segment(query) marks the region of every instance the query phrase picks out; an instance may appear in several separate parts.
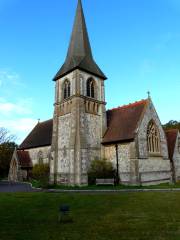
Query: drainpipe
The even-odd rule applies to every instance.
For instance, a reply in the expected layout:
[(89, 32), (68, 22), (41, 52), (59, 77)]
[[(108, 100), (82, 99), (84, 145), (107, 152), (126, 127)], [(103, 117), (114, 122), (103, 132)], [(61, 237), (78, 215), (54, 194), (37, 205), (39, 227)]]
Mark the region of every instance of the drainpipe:
[(118, 185), (120, 181), (119, 176), (119, 165), (118, 152), (118, 144), (115, 144), (116, 158), (116, 184)]

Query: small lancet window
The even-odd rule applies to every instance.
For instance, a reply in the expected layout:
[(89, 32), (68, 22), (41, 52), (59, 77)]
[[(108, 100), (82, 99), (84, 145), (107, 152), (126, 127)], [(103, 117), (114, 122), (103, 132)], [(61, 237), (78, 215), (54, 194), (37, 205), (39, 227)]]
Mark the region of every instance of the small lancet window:
[(64, 83), (63, 87), (64, 91), (64, 99), (66, 99), (70, 97), (70, 90), (71, 92), (70, 81), (68, 80), (67, 79)]
[(150, 121), (147, 129), (147, 145), (149, 154), (160, 154), (160, 139), (159, 132), (157, 127), (153, 121)]
[(91, 78), (87, 80), (87, 96), (93, 98), (95, 98), (95, 84), (93, 79)]

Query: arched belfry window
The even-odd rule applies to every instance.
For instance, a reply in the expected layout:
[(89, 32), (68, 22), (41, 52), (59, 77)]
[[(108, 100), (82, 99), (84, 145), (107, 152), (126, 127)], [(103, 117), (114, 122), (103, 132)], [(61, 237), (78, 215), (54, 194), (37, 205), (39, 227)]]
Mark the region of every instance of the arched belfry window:
[(95, 98), (95, 83), (93, 79), (91, 78), (90, 77), (87, 81), (87, 96), (93, 98)]
[(155, 121), (150, 121), (147, 129), (147, 146), (149, 154), (160, 154), (160, 137), (158, 129), (155, 123), (153, 122)]
[(65, 80), (63, 87), (64, 91), (64, 99), (68, 99), (66, 98), (70, 97), (71, 88), (70, 81), (69, 80)]

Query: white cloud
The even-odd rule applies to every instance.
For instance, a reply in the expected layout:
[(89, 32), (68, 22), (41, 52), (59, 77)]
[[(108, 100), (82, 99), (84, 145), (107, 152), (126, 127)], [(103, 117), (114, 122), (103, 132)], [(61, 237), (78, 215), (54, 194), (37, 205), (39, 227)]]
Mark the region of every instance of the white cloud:
[(33, 128), (37, 123), (38, 122), (37, 119), (29, 118), (17, 118), (15, 119), (10, 119), (0, 120), (0, 127), (3, 127), (9, 130), (13, 135), (17, 136), (17, 142), (19, 143), (23, 142), (22, 141)]
[(26, 136), (32, 129), (36, 124), (38, 119), (34, 119), (32, 116), (32, 103), (31, 99), (22, 99), (15, 102), (9, 102), (5, 99), (1, 97), (0, 100), (0, 126), (9, 130), (11, 134), (15, 135), (17, 138), (17, 143), (21, 143), (22, 141)]
[(19, 76), (17, 73), (12, 73), (11, 71), (11, 73), (7, 70), (2, 70), (1, 68), (0, 73), (0, 79), (1, 83), (5, 83), (7, 81), (12, 81), (10, 82), (14, 83), (18, 82)]
[(5, 98), (0, 98), (0, 115), (12, 115), (16, 114), (21, 115), (21, 114), (25, 115), (33, 113), (32, 112), (31, 107), (32, 109), (32, 100), (30, 99), (25, 99), (19, 100), (13, 103), (14, 102), (9, 102), (4, 99)]
[(25, 86), (21, 80), (20, 75), (17, 73), (8, 69), (0, 69), (0, 86), (16, 86), (20, 87), (19, 86), (23, 87)]
[(32, 130), (33, 126), (37, 123), (37, 119), (29, 118), (16, 118), (18, 119), (8, 120), (0, 120), (0, 127), (4, 127), (8, 129), (13, 131), (14, 132), (26, 132)]
[(29, 133), (37, 123), (37, 119), (34, 118), (33, 113), (33, 101), (31, 98), (23, 97), (23, 95), (19, 94), (19, 89), (21, 93), (25, 86), (21, 80), (21, 79), (20, 75), (16, 73), (6, 69), (0, 69), (0, 123), (0, 127), (3, 127), (9, 130), (11, 134), (17, 136), (17, 143), (21, 143), (22, 141)]

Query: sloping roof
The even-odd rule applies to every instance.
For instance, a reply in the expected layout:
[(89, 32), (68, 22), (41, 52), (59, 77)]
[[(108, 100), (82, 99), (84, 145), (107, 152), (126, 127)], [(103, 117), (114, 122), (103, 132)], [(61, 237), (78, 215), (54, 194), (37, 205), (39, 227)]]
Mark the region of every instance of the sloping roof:
[(52, 139), (52, 138), (53, 120), (51, 118), (50, 120), (39, 123), (38, 123), (26, 138), (20, 145), (18, 149), (26, 149), (38, 147), (51, 145)]
[(18, 150), (17, 149), (17, 154), (20, 166), (23, 167), (32, 167), (32, 162), (30, 158), (29, 153), (28, 151)]
[(178, 134), (178, 131), (180, 130), (176, 129), (168, 129), (170, 130), (165, 130), (167, 141), (168, 147), (169, 157), (171, 161), (173, 158), (175, 147)]
[(148, 100), (143, 100), (127, 105), (110, 110), (107, 111), (107, 130), (104, 136), (102, 144), (106, 144), (116, 142), (126, 141), (130, 141), (134, 139), (135, 135), (135, 132), (138, 126), (138, 124), (140, 120), (146, 106), (148, 102)]
[(93, 58), (90, 44), (86, 25), (82, 6), (81, 0), (79, 0), (78, 3), (75, 19), (72, 33), (68, 51), (67, 56), (65, 62), (55, 76), (53, 80), (56, 80), (65, 75), (76, 69), (80, 69), (93, 74), (103, 79), (106, 79), (106, 77), (102, 71), (100, 69), (96, 63)]

